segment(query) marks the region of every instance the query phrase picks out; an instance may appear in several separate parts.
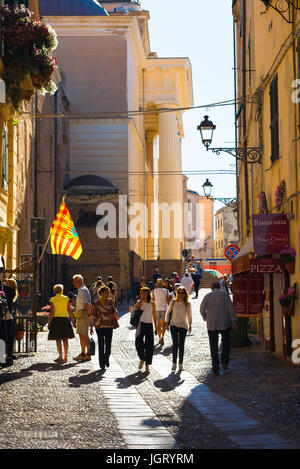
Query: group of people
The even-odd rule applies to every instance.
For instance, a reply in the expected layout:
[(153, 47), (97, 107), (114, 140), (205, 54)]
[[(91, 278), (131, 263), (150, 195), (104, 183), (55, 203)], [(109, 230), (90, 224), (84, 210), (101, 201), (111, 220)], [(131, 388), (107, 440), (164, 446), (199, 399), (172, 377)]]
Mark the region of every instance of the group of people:
[(73, 358), (77, 361), (87, 361), (91, 359), (90, 351), (89, 332), (93, 336), (94, 326), (98, 337), (99, 353), (99, 362), (102, 370), (109, 366), (109, 358), (111, 351), (112, 334), (113, 328), (118, 327), (118, 321), (119, 317), (116, 305), (117, 286), (109, 276), (107, 285), (104, 284), (101, 277), (98, 277), (96, 282), (89, 289), (85, 286), (83, 276), (78, 274), (73, 276), (73, 284), (77, 291), (75, 312), (73, 312), (70, 304), (70, 300), (68, 296), (63, 295), (63, 285), (54, 285), (54, 295), (50, 300), (50, 312), (48, 324), (49, 331), (48, 340), (55, 340), (57, 346), (58, 356), (54, 361), (57, 363), (66, 363), (68, 359), (68, 340), (74, 338), (74, 332), (71, 323), (79, 335), (81, 350), (78, 356)]
[[(142, 311), (139, 324), (136, 331), (136, 348), (140, 361), (138, 369), (141, 371), (145, 365), (145, 371), (149, 373), (149, 368), (152, 363), (154, 351), (154, 330), (158, 337), (158, 344), (163, 345), (165, 330), (170, 330), (173, 346), (173, 358), (171, 371), (175, 373), (177, 366), (177, 360), (179, 354), (178, 370), (183, 372), (183, 361), (186, 335), (192, 331), (192, 308), (187, 287), (179, 283), (174, 283), (174, 291), (170, 292), (167, 287), (167, 283), (163, 279), (158, 277), (153, 291), (143, 284), (139, 292), (139, 299), (133, 308), (132, 315), (136, 309)], [(218, 347), (219, 333), (222, 338), (222, 350), (221, 363), (225, 371), (228, 367), (230, 351), (230, 331), (237, 328), (236, 315), (232, 302), (225, 285), (215, 281), (212, 285), (212, 292), (206, 295), (201, 303), (200, 312), (207, 324), (214, 375), (218, 375), (220, 366), (219, 362)]]
[[(68, 361), (68, 340), (74, 338), (74, 327), (79, 335), (81, 351), (74, 359), (78, 361), (86, 361), (91, 359), (89, 332), (92, 336), (95, 328), (98, 339), (99, 364), (102, 371), (109, 367), (113, 330), (118, 327), (119, 314), (116, 306), (117, 286), (109, 276), (106, 286), (100, 276), (89, 289), (85, 286), (83, 276), (77, 273), (73, 278), (73, 284), (77, 291), (75, 312), (71, 306), (70, 298), (64, 295), (64, 287), (60, 283), (54, 286), (54, 295), (50, 300), (50, 312), (48, 324), (49, 331), (48, 340), (56, 340), (58, 356), (54, 361), (62, 364)], [(140, 310), (141, 314), (136, 331), (135, 345), (139, 360), (138, 370), (149, 372), (154, 353), (154, 334), (158, 334), (158, 345), (163, 346), (165, 331), (170, 331), (173, 345), (171, 371), (175, 373), (177, 366), (179, 371), (183, 371), (183, 364), (186, 335), (192, 331), (192, 308), (189, 294), (191, 290), (189, 278), (186, 274), (182, 280), (173, 274), (173, 280), (163, 279), (157, 271), (157, 277), (153, 291), (146, 285), (146, 279), (142, 278), (137, 301), (132, 310)], [(213, 371), (217, 375), (219, 371), (218, 340), (220, 333), (222, 338), (222, 350), (221, 363), (224, 369), (228, 367), (230, 348), (230, 330), (236, 328), (236, 314), (228, 292), (227, 279), (220, 283), (216, 282), (212, 284), (212, 293), (206, 294), (201, 303), (200, 312), (207, 323), (211, 354)], [(12, 315), (13, 303), (18, 297), (17, 282), (13, 279), (8, 279), (3, 282), (2, 288), (7, 302), (7, 307), (0, 321), (0, 336), (7, 344), (7, 359), (13, 359), (14, 332), (13, 328), (14, 320)]]

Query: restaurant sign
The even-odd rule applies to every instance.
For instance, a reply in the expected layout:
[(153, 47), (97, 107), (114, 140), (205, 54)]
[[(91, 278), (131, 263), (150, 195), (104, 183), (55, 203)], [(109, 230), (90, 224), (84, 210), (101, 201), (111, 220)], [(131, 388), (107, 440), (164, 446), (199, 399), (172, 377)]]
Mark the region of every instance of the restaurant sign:
[(284, 268), (282, 264), (280, 263), (280, 259), (264, 258), (256, 258), (250, 260), (250, 271), (251, 273), (260, 274), (280, 274), (284, 273)]
[(285, 245), (289, 244), (289, 223), (286, 214), (261, 214), (252, 216), (253, 232), (253, 240), (254, 252), (259, 255), (278, 254), (283, 249)]
[(264, 280), (263, 276), (259, 275), (246, 275), (241, 274), (240, 276), (236, 276), (233, 283), (233, 301), (236, 312), (238, 317), (262, 317), (263, 313), (264, 303), (263, 291), (264, 289)]

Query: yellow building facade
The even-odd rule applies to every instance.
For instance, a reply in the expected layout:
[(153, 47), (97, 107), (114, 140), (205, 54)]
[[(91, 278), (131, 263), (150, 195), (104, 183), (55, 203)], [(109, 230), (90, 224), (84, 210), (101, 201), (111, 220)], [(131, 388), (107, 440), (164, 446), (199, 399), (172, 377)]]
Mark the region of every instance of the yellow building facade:
[[(238, 186), (238, 198), (239, 228), (242, 252), (256, 254), (253, 248), (252, 215), (263, 213), (285, 213), (289, 221), (290, 246), (296, 250), (295, 274), (289, 273), (264, 275), (266, 305), (271, 314), (264, 311), (267, 333), (265, 337), (266, 347), (280, 355), (291, 356), (292, 350), (292, 341), (300, 337), (300, 302), (296, 299), (292, 313), (282, 313), (282, 308), (278, 300), (279, 296), (295, 284), (299, 288), (300, 265), (299, 261), (300, 247), (300, 206), (299, 202), (300, 190), (299, 180), (300, 146), (300, 80), (300, 10), (295, 8), (297, 1), (289, 2), (234, 0), (233, 5), (233, 14), (236, 25), (237, 114), (236, 119), (239, 148), (259, 147), (261, 151), (261, 163), (247, 164), (239, 161)], [(282, 190), (278, 201), (279, 186)], [(280, 254), (272, 255), (278, 258)]]

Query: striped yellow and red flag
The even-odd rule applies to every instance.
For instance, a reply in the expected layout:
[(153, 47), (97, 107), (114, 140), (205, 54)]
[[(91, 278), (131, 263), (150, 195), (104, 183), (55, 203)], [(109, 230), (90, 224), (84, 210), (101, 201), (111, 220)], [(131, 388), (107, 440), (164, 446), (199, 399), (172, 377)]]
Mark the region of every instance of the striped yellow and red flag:
[(65, 255), (71, 257), (77, 261), (82, 253), (82, 248), (80, 240), (69, 212), (66, 206), (65, 202), (65, 198), (63, 198), (61, 205), (54, 221), (50, 229), (51, 243), (52, 250), (52, 254), (56, 254)]

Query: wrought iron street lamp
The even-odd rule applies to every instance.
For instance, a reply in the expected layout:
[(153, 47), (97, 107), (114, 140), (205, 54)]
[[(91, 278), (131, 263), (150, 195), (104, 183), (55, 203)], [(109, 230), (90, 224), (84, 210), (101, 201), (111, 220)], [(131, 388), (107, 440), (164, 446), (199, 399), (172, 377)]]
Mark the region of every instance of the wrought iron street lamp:
[(258, 147), (238, 148), (232, 147), (210, 148), (212, 141), (213, 136), (213, 132), (216, 128), (212, 121), (209, 121), (209, 116), (204, 116), (204, 120), (197, 128), (200, 132), (203, 145), (205, 146), (207, 151), (209, 150), (218, 155), (222, 152), (228, 153), (233, 156), (237, 159), (250, 164), (261, 163), (262, 155), (261, 149)]
[(208, 198), (211, 196), (212, 186), (213, 188), (213, 186), (209, 180), (210, 179), (206, 179), (205, 183), (202, 185), (205, 197)]
[[(217, 198), (213, 197), (213, 200), (216, 201), (222, 202), (224, 205), (232, 207), (236, 207), (237, 198)], [(209, 180), (210, 179), (206, 179), (206, 180), (202, 186), (204, 193), (205, 197), (207, 198), (211, 197), (212, 188), (213, 186)]]

